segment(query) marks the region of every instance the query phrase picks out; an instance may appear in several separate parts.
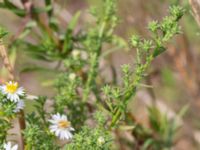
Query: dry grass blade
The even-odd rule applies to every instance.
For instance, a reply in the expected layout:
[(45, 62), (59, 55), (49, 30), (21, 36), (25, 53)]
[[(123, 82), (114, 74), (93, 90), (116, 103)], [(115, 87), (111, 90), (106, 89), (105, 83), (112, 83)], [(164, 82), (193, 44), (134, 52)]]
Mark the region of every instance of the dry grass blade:
[(195, 19), (199, 26), (200, 26), (200, 0), (189, 0), (189, 2), (191, 6), (193, 11), (193, 15)]

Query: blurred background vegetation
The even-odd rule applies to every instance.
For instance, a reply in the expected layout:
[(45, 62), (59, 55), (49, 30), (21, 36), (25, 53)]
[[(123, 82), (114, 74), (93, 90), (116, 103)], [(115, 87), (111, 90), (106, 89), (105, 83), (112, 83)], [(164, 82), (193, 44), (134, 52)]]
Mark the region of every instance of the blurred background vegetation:
[[(188, 0), (118, 0), (118, 14), (120, 17), (120, 22), (116, 29), (115, 33), (119, 35), (128, 41), (131, 34), (136, 33), (145, 37), (149, 35), (148, 30), (145, 28), (150, 20), (159, 20), (167, 14), (167, 9), (170, 5), (178, 3), (186, 9), (186, 13), (181, 21), (182, 33), (175, 38), (167, 46), (169, 50), (153, 62), (153, 65), (150, 70), (150, 74), (145, 80), (146, 84), (152, 86), (148, 88), (141, 87), (133, 104), (129, 105), (138, 122), (148, 125), (146, 122), (147, 114), (145, 107), (151, 101), (155, 101), (159, 103), (159, 106), (169, 114), (173, 115), (185, 106), (188, 109), (183, 119), (179, 121), (184, 125), (179, 132), (176, 143), (175, 149), (180, 150), (191, 150), (200, 149), (200, 94), (200, 48), (200, 28), (194, 18), (191, 7)], [(7, 42), (9, 51), (9, 56), (15, 68), (15, 74), (30, 95), (47, 95), (50, 97), (54, 96), (54, 89), (49, 86), (57, 73), (56, 69), (57, 63), (49, 63), (41, 61), (39, 62), (31, 59), (19, 49), (9, 49), (9, 45), (13, 42), (4, 40)], [(93, 19), (87, 13), (87, 7), (94, 5), (101, 5), (101, 0), (54, 0), (57, 2), (55, 6), (56, 8), (57, 19), (62, 21), (61, 25), (64, 29), (73, 16), (77, 11), (81, 11), (81, 16), (78, 23), (77, 30), (78, 32), (80, 26), (87, 20)], [(135, 50), (119, 49), (107, 57), (107, 61), (100, 63), (105, 73), (109, 78), (111, 70), (107, 66), (108, 63), (114, 68), (117, 73), (117, 82), (120, 82), (121, 72), (121, 65), (125, 63), (133, 63), (134, 61)], [(26, 22), (9, 11), (5, 9), (0, 9), (0, 25), (4, 26), (11, 34), (8, 39), (14, 40), (15, 39), (14, 35), (18, 36)], [(0, 81), (1, 82), (7, 79), (7, 73), (1, 62), (0, 65), (1, 68)], [(44, 5), (42, 2), (36, 0), (33, 2), (40, 6)], [(20, 7), (22, 7), (18, 0), (11, 1)], [(34, 68), (34, 64), (47, 68), (45, 69)], [(27, 36), (27, 41), (36, 42), (31, 37)], [(44, 20), (45, 20), (45, 16), (41, 16)]]

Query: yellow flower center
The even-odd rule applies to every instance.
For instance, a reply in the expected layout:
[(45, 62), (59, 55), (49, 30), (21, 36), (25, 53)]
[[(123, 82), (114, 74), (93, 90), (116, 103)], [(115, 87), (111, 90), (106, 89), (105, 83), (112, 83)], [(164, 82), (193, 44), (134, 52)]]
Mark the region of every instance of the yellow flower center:
[(11, 93), (12, 94), (16, 92), (18, 88), (18, 83), (16, 82), (8, 83), (7, 81), (6, 86), (6, 92)]
[(70, 127), (71, 122), (70, 124), (70, 122), (65, 120), (62, 120), (58, 122), (59, 129), (60, 128), (66, 128)]

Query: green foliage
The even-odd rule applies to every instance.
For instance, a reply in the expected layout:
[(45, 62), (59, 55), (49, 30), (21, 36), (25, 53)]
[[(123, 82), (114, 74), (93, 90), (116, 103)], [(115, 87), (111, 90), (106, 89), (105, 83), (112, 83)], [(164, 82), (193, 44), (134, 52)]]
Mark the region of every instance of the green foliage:
[(80, 150), (78, 149), (87, 150), (111, 150), (112, 148), (112, 137), (109, 131), (106, 131), (104, 127), (105, 122), (105, 117), (101, 112), (97, 112), (94, 116), (97, 122), (98, 123), (96, 127), (92, 129), (86, 126), (82, 127), (81, 131), (78, 133), (74, 135), (74, 139), (73, 140), (70, 144), (66, 145), (66, 150)]
[(38, 116), (42, 121), (44, 125), (47, 125), (46, 116), (47, 115), (49, 114), (44, 110), (45, 104), (47, 100), (47, 98), (45, 97), (38, 97), (38, 98), (34, 100), (37, 102), (34, 106), (38, 114)]
[(18, 8), (8, 0), (4, 0), (4, 1), (0, 3), (0, 8), (8, 9), (17, 15), (21, 17), (24, 17), (25, 15), (25, 10), (20, 9)]
[(27, 150), (31, 150), (33, 149), (37, 150), (44, 149), (50, 150), (49, 149), (55, 150), (59, 150), (59, 146), (56, 146), (55, 141), (55, 136), (51, 134), (48, 128), (49, 123), (47, 120), (48, 113), (44, 110), (44, 106), (47, 99), (45, 98), (47, 97), (39, 97), (35, 100), (36, 102), (36, 104), (34, 106), (36, 109), (37, 114), (34, 112), (27, 114), (26, 118), (27, 124), (26, 123), (26, 128), (23, 132), (23, 133), (25, 140), (25, 146)]
[(174, 133), (176, 133), (178, 126), (175, 119), (169, 119), (166, 115), (161, 113), (159, 109), (154, 106), (148, 108), (149, 114), (149, 118), (150, 124), (152, 128), (151, 129), (155, 138), (151, 138), (147, 139), (144, 145), (147, 147), (147, 145), (151, 147), (153, 149), (168, 149), (172, 148), (173, 144), (174, 137)]
[[(173, 143), (173, 138), (177, 129), (175, 124), (170, 124), (170, 120), (155, 107), (149, 107), (149, 120), (151, 128), (147, 129), (142, 125), (138, 125), (134, 119), (130, 117), (127, 107), (129, 103), (136, 93), (138, 88), (145, 76), (153, 60), (166, 50), (166, 43), (173, 37), (181, 31), (178, 22), (185, 11), (179, 6), (172, 6), (169, 10), (169, 16), (165, 17), (161, 22), (153, 21), (149, 23), (148, 28), (151, 33), (151, 37), (147, 39), (134, 35), (130, 39), (130, 45), (136, 49), (137, 53), (133, 70), (131, 64), (126, 64), (122, 66), (122, 84), (117, 84), (113, 82), (108, 83), (104, 81), (99, 68), (101, 59), (117, 49), (122, 48), (127, 48), (127, 43), (120, 37), (113, 33), (118, 22), (116, 0), (102, 0), (102, 6), (91, 8), (90, 12), (96, 22), (91, 22), (85, 21), (86, 26), (82, 26), (80, 32), (74, 33), (81, 14), (80, 10), (72, 17), (65, 30), (61, 29), (60, 22), (57, 21), (54, 12), (53, 1), (49, 0), (44, 1), (45, 6), (40, 8), (33, 5), (30, 14), (25, 9), (19, 8), (9, 1), (5, 0), (0, 3), (0, 7), (10, 10), (20, 17), (24, 18), (25, 16), (30, 15), (30, 21), (26, 24), (23, 30), (10, 47), (20, 49), (24, 52), (28, 53), (31, 58), (48, 62), (53, 62), (59, 64), (51, 70), (59, 74), (53, 83), (57, 93), (52, 99), (55, 100), (52, 105), (53, 109), (48, 112), (45, 109), (45, 105), (50, 100), (46, 97), (39, 97), (35, 99), (34, 111), (25, 115), (26, 127), (22, 132), (24, 137), (26, 150), (55, 150), (63, 148), (69, 150), (108, 150), (113, 149), (115, 143), (113, 130), (131, 130), (132, 134), (136, 142), (142, 143), (141, 147), (144, 149), (155, 149), (170, 148)], [(16, 103), (9, 101), (4, 92), (0, 92), (0, 139), (1, 145), (6, 142), (7, 131), (11, 128), (11, 120), (20, 116), (13, 111), (16, 107)], [(70, 129), (70, 127), (75, 129), (75, 133), (73, 139), (62, 145), (57, 142), (58, 132), (66, 129)], [(50, 128), (52, 114), (67, 114), (67, 117), (61, 115), (62, 120), (59, 122), (55, 115), (53, 121), (59, 127), (59, 131), (52, 132)], [(46, 13), (49, 22), (46, 25), (39, 17), (40, 13)], [(0, 39), (7, 33), (0, 28)], [(27, 35), (38, 42), (33, 43), (27, 40)], [(103, 53), (104, 47), (108, 46), (112, 48)], [(34, 70), (31, 67), (24, 70)], [(36, 28), (39, 32), (33, 32)], [(41, 66), (35, 67), (41, 69)], [(19, 98), (21, 99), (25, 97), (25, 96)]]
[[(122, 87), (112, 88), (108, 87), (104, 88), (104, 92), (107, 96), (108, 98), (107, 102), (109, 107), (111, 106), (112, 119), (111, 126), (114, 127), (122, 117), (126, 111), (126, 109), (127, 105), (130, 100), (136, 93), (136, 91), (147, 70), (151, 63), (155, 58), (166, 50), (165, 45), (166, 42), (172, 38), (175, 34), (180, 33), (178, 22), (182, 15), (183, 15), (184, 11), (181, 7), (177, 6), (174, 6), (170, 8), (170, 15), (166, 17), (159, 23), (156, 21), (151, 22), (149, 25), (149, 29), (152, 33), (152, 35), (150, 39), (143, 39), (138, 36), (134, 35), (131, 38), (130, 42), (132, 46), (136, 48), (137, 52), (136, 65), (135, 69), (131, 74), (129, 68), (127, 65), (123, 66), (124, 80), (124, 86)], [(113, 101), (116, 101), (113, 107), (112, 104), (113, 106)], [(117, 89), (117, 93), (115, 90), (113, 89)]]
[(5, 28), (0, 27), (0, 39), (1, 39), (6, 35), (7, 35), (8, 32), (4, 29)]
[(11, 128), (11, 124), (10, 124), (9, 120), (8, 120), (5, 118), (0, 117), (0, 132), (1, 130), (0, 135), (0, 145), (3, 145), (4, 141), (5, 142), (7, 134), (7, 131)]
[(112, 141), (111, 137), (108, 132), (105, 132), (105, 129), (101, 129), (97, 128), (92, 129), (88, 127), (83, 127), (81, 131), (79, 133), (74, 135), (74, 137), (73, 142), (66, 146), (66, 150), (81, 150), (79, 149), (86, 150), (110, 150), (111, 148), (111, 141)]
[[(25, 142), (26, 142), (25, 146), (27, 150), (31, 150), (33, 149), (38, 150), (42, 149), (47, 150), (53, 149), (51, 150), (59, 150), (59, 147), (55, 145), (54, 141), (52, 137), (48, 132), (43, 129), (38, 125), (34, 124), (29, 124), (24, 131)], [(31, 117), (30, 119), (32, 119)]]

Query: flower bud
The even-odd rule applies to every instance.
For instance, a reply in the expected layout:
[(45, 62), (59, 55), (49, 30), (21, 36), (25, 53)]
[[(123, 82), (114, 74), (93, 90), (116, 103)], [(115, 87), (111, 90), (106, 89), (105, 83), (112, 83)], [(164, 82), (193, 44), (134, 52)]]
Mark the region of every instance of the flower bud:
[(140, 40), (138, 36), (134, 35), (131, 37), (131, 42), (132, 46), (137, 47), (139, 43)]
[(79, 58), (81, 54), (79, 50), (73, 50), (72, 53), (73, 58), (75, 59)]
[(76, 76), (76, 74), (74, 73), (70, 73), (69, 76), (70, 81), (71, 80), (75, 80)]
[(100, 136), (97, 141), (98, 145), (100, 146), (104, 144), (105, 142), (105, 141), (104, 137)]

